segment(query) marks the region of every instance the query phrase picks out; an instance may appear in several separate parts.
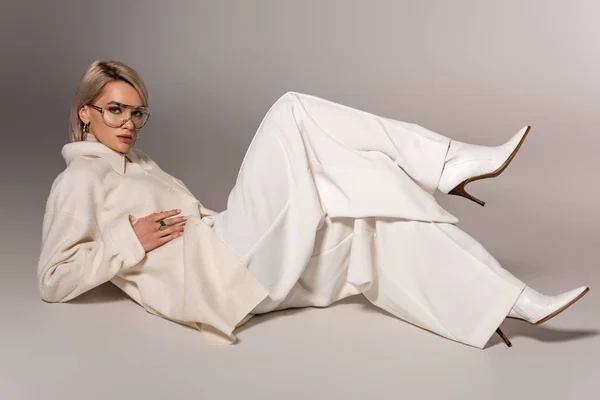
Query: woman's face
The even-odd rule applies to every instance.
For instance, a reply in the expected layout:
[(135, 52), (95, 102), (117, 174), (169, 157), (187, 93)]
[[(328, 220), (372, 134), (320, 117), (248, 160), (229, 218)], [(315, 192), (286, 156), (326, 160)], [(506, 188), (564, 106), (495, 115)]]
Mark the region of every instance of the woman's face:
[[(93, 134), (98, 140), (108, 147), (120, 153), (126, 153), (136, 140), (139, 132), (130, 118), (125, 124), (116, 128), (106, 125), (103, 119), (102, 112), (87, 105), (80, 109), (79, 115), (81, 120), (85, 123), (89, 123), (89, 132)], [(112, 113), (114, 118), (120, 121), (128, 118), (134, 110), (130, 108), (119, 107), (115, 102), (130, 106), (143, 106), (141, 98), (135, 88), (123, 81), (113, 81), (105, 85), (101, 95), (97, 98), (91, 104), (105, 109), (104, 113)], [(121, 115), (117, 119), (116, 115)], [(125, 139), (130, 136), (130, 140)]]

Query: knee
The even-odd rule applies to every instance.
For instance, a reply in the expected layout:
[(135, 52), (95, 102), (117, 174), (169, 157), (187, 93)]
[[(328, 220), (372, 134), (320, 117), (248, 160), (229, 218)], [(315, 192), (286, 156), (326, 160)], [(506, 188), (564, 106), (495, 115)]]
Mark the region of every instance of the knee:
[(268, 116), (272, 117), (276, 115), (278, 116), (285, 115), (293, 115), (293, 111), (295, 107), (300, 101), (300, 93), (288, 91), (279, 97), (273, 104), (270, 109), (267, 113)]
[(286, 103), (290, 103), (296, 101), (298, 98), (298, 93), (290, 91), (288, 91), (279, 97), (274, 104)]
[(283, 98), (287, 97), (292, 98), (294, 98), (302, 94), (292, 91), (288, 91), (281, 96)]
[(312, 96), (307, 94), (293, 91), (289, 91), (280, 96), (280, 98), (276, 101), (279, 102), (289, 102), (294, 103), (302, 101), (307, 99)]

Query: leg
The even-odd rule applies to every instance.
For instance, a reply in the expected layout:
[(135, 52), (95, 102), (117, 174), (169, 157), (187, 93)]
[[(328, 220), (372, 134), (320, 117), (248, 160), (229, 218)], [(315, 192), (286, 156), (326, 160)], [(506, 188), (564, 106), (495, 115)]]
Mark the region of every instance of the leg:
[(391, 161), (399, 167), (426, 192), (434, 193), (437, 188), (450, 142), (449, 138), (415, 124), (384, 117), (307, 94), (289, 92), (279, 100), (293, 104), (293, 115), (311, 151), (312, 161), (325, 166), (338, 166), (357, 165), (370, 167), (372, 162), (382, 156)]
[[(361, 290), (369, 284), (362, 276), (369, 267), (370, 234), (359, 226), (364, 223), (360, 218), (377, 217), (410, 220), (453, 222), (457, 220), (439, 207), (428, 190), (434, 191), (442, 171), (449, 139), (418, 126), (388, 119), (311, 96), (288, 92), (270, 108), (260, 125), (244, 158), (234, 187), (229, 195), (227, 209), (215, 217), (215, 229), (237, 256), (244, 261), (255, 276), (271, 293), (268, 306), (262, 307), (262, 311), (290, 304), (288, 297), (310, 265), (321, 265), (326, 256), (351, 266), (348, 279)], [(354, 254), (350, 261), (332, 251), (315, 252), (319, 229), (325, 224), (327, 218), (359, 219), (349, 227), (357, 230), (347, 244)], [(347, 235), (336, 236), (329, 248), (334, 249)], [(327, 303), (333, 298), (320, 297), (319, 304)], [(317, 287), (327, 287), (321, 278)], [(301, 303), (298, 297), (292, 296), (296, 303)], [(327, 229), (327, 238), (334, 231)], [(393, 246), (403, 242), (400, 237)], [(341, 296), (349, 291), (344, 289)]]
[(503, 269), (493, 257), (477, 241), (454, 225), (413, 221), (377, 221), (376, 228), (379, 258), (370, 287), (362, 293), (374, 304), (402, 319), (453, 340), (480, 348), (484, 346), (514, 305), (526, 285)]
[[(271, 294), (268, 305), (261, 309), (272, 309), (282, 304), (312, 261), (316, 266), (326, 255), (334, 259), (333, 251), (314, 254), (317, 232), (326, 222), (325, 217), (350, 218), (374, 215), (412, 219), (451, 221), (457, 220), (439, 206), (429, 191), (434, 192), (440, 176), (448, 146), (448, 139), (415, 125), (387, 119), (311, 96), (287, 92), (270, 108), (261, 122), (244, 158), (234, 186), (228, 198), (227, 209), (214, 217), (215, 230)], [(347, 286), (339, 296), (352, 292)], [(336, 235), (334, 242), (343, 238)]]
[(377, 222), (377, 242), (380, 259), (372, 280), (373, 285), (363, 293), (374, 304), (407, 321), (451, 339), (480, 348), (484, 347), (494, 331), (498, 332), (507, 345), (512, 346), (498, 327), (507, 316), (521, 319), (534, 324), (546, 321), (579, 300), (589, 289), (584, 286), (556, 296), (548, 296), (537, 293), (502, 267), (492, 255), (476, 240), (453, 224), (410, 221)]
[[(453, 223), (459, 220), (442, 208), (433, 197), (442, 173), (450, 139), (417, 125), (386, 118), (309, 95), (290, 92), (278, 100), (272, 110), (263, 122), (279, 131), (279, 135), (284, 147), (300, 147), (308, 161), (319, 195), (323, 209), (330, 217), (387, 217)], [(289, 130), (282, 131), (281, 126), (292, 126)]]
[[(442, 230), (458, 220), (439, 207), (430, 192), (440, 178), (448, 145), (447, 139), (426, 131), (404, 130), (403, 123), (386, 119), (309, 96), (288, 93), (274, 104), (261, 123), (245, 156), (225, 211), (215, 216), (215, 229), (270, 294), (269, 298), (255, 309), (256, 313), (294, 306), (323, 305), (352, 294), (363, 293), (375, 304), (417, 325), (462, 342), (482, 347), (509, 311), (520, 292), (521, 283), (494, 263), (492, 257), (471, 241), (466, 248), (460, 246), (460, 231)], [(350, 219), (351, 235), (337, 235), (328, 221)], [(388, 238), (387, 244), (377, 241), (378, 249), (373, 246), (374, 233), (370, 232), (368, 220), (377, 221), (377, 235)], [(333, 238), (323, 251), (314, 251), (325, 238)], [(329, 233), (319, 238), (321, 228)], [(431, 243), (435, 243), (436, 252), (431, 252)], [(379, 257), (388, 261), (375, 261)]]
[(312, 179), (319, 198), (319, 207), (331, 217), (381, 216), (447, 222), (459, 221), (440, 207), (432, 196), (440, 179), (450, 139), (417, 125), (385, 118), (309, 95), (289, 92), (276, 101), (263, 118), (243, 160), (234, 186), (228, 198), (227, 210), (216, 217), (215, 226), (239, 257), (244, 257), (267, 231), (286, 206), (299, 183)]
[(299, 93), (287, 93), (298, 105), (295, 115), (301, 126), (313, 128), (324, 134), (314, 138), (317, 163), (339, 165), (339, 154), (332, 152), (329, 156), (318, 149), (327, 149), (328, 153), (333, 142), (366, 156), (366, 152), (375, 152), (374, 157), (383, 154), (395, 163), (426, 191), (433, 194), (437, 188), (444, 193), (459, 195), (484, 205), (484, 202), (468, 194), (464, 189), (465, 185), (473, 181), (497, 176), (505, 170), (517, 153), (530, 130), (530, 126), (525, 126), (508, 141), (500, 146), (485, 146), (468, 144), (454, 140), (416, 124), (390, 119), (313, 96)]

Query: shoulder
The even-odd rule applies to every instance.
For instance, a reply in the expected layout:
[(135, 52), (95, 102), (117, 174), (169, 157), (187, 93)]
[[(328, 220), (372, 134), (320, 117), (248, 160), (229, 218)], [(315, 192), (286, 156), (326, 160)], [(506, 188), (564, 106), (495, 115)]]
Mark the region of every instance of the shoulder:
[(88, 214), (92, 213), (95, 206), (101, 199), (103, 192), (103, 182), (105, 181), (102, 177), (104, 170), (111, 170), (104, 163), (96, 161), (91, 162), (83, 157), (76, 157), (62, 172), (57, 175), (52, 184), (46, 204), (45, 212), (59, 212), (74, 215)]
[(61, 191), (67, 192), (75, 196), (92, 195), (94, 191), (101, 187), (108, 182), (107, 175), (112, 174), (112, 170), (109, 164), (100, 158), (88, 156), (78, 156), (70, 163), (60, 175), (60, 185)]
[(110, 171), (110, 165), (101, 158), (93, 155), (81, 155), (75, 157), (68, 165), (62, 173), (66, 179), (77, 181), (88, 180), (96, 180), (102, 177), (106, 173)]
[(102, 179), (112, 171), (112, 167), (106, 158), (93, 154), (83, 154), (73, 157), (65, 170), (66, 174), (73, 179)]

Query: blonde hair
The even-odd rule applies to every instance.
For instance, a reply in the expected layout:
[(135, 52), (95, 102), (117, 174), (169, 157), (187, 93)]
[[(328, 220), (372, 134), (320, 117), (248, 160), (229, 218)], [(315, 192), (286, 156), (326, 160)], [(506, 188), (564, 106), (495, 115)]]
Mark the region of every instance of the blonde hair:
[(148, 107), (148, 94), (146, 86), (140, 75), (132, 68), (122, 62), (116, 61), (98, 61), (93, 62), (88, 68), (81, 78), (70, 110), (70, 121), (69, 134), (71, 142), (81, 141), (85, 140), (87, 135), (83, 130), (83, 123), (79, 117), (79, 110), (85, 105), (91, 103), (99, 96), (100, 96), (105, 85), (114, 81), (123, 81), (129, 84), (135, 88), (142, 100), (142, 105)]

